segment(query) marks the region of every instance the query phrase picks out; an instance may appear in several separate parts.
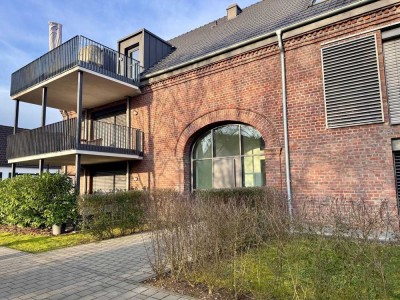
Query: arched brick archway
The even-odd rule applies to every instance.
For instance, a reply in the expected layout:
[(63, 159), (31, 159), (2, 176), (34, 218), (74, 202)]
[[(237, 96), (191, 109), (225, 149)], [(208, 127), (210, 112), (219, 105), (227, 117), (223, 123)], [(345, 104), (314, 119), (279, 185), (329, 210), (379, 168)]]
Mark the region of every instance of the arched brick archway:
[(260, 132), (266, 144), (266, 156), (271, 158), (270, 170), (271, 180), (268, 182), (273, 182), (273, 186), (280, 186), (282, 181), (281, 175), (281, 154), (282, 144), (276, 127), (269, 118), (259, 113), (248, 110), (236, 109), (223, 109), (207, 113), (195, 119), (185, 127), (179, 135), (175, 149), (175, 158), (182, 163), (180, 168), (184, 175), (180, 184), (186, 191), (190, 189), (190, 149), (193, 142), (204, 129), (210, 127), (210, 125), (223, 122), (244, 123), (254, 127)]

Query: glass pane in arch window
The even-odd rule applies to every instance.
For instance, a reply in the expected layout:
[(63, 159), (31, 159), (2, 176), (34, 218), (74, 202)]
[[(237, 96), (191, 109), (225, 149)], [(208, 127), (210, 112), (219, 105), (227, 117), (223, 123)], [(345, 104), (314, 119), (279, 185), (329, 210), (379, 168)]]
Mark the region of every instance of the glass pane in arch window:
[(243, 175), (242, 179), (243, 183), (243, 187), (260, 187), (266, 185), (266, 181), (265, 156), (248, 156), (242, 158), (243, 166)]
[(240, 148), (239, 129), (239, 125), (228, 125), (219, 127), (214, 130), (214, 156), (217, 157), (231, 156), (240, 155)]
[(242, 139), (243, 155), (258, 155), (263, 154), (263, 150), (265, 147), (264, 141), (260, 133), (253, 127), (245, 125), (241, 125), (241, 133)]
[(213, 181), (212, 172), (212, 160), (210, 159), (205, 159), (207, 160), (194, 161), (193, 165), (194, 171), (194, 185), (196, 189), (211, 189), (213, 186), (212, 179)]
[(196, 159), (211, 158), (212, 154), (212, 136), (211, 132), (208, 132), (196, 142), (195, 148), (194, 151), (194, 158)]

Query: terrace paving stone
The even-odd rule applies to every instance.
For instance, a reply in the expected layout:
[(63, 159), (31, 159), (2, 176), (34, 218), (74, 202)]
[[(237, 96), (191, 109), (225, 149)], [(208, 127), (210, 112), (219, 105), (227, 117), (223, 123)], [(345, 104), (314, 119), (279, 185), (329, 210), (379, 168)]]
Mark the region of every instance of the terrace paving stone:
[(132, 299), (162, 299), (171, 300), (176, 299), (185, 300), (194, 298), (179, 295), (141, 283), (147, 278), (154, 276), (149, 263), (146, 247), (150, 247), (147, 234), (137, 234), (129, 236), (98, 242), (61, 249), (38, 254), (30, 254), (0, 246), (0, 299)]

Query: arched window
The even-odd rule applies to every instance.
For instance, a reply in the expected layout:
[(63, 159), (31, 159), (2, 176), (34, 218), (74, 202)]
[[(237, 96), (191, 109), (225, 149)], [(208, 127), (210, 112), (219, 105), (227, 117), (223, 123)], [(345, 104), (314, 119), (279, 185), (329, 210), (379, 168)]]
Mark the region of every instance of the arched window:
[(259, 132), (254, 128), (250, 126), (241, 124), (229, 124), (214, 128), (200, 136), (193, 146), (191, 159), (192, 163), (192, 183), (193, 189), (199, 189), (248, 187), (265, 186), (265, 157), (264, 152), (265, 144)]

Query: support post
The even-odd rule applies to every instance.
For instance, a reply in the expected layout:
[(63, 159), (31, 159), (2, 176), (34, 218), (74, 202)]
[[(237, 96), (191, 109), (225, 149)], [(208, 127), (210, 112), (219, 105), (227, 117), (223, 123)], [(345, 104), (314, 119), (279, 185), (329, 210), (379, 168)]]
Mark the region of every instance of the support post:
[(85, 167), (83, 170), (84, 182), (84, 186), (83, 193), (86, 194), (87, 194), (87, 170)]
[[(14, 136), (16, 134), (18, 129), (19, 115), (19, 100), (17, 99), (15, 103), (15, 109), (14, 126), (13, 132)], [(11, 166), (11, 176), (14, 177), (15, 177), (16, 173), (16, 163), (13, 163)]]
[(42, 108), (41, 123), (41, 127), (44, 127), (46, 124), (46, 117), (47, 99), (47, 87), (43, 87), (42, 90)]
[[(79, 150), (80, 148), (82, 129), (82, 90), (83, 76), (83, 72), (78, 70), (77, 98), (77, 105), (76, 112), (77, 116), (76, 137), (76, 149)], [(81, 159), (81, 155), (76, 153), (75, 158), (75, 189), (76, 189), (79, 194), (80, 192), (80, 187)]]
[(126, 164), (127, 165), (126, 174), (126, 190), (129, 191), (130, 189), (130, 161), (128, 160)]
[[(126, 98), (126, 116), (127, 136), (127, 148), (129, 149), (133, 148), (131, 146), (131, 134), (132, 136), (131, 121), (130, 102), (131, 99), (128, 95)], [(127, 165), (126, 174), (126, 190), (129, 191), (130, 189), (130, 161), (128, 160), (126, 164)]]
[(84, 138), (86, 142), (89, 140), (89, 116), (88, 109), (86, 109), (85, 112), (85, 125), (84, 130), (85, 128), (85, 134)]
[(80, 154), (76, 154), (75, 157), (75, 189), (79, 194), (80, 192), (80, 185), (81, 161), (81, 156)]
[(76, 136), (76, 149), (80, 148), (82, 129), (82, 89), (83, 77), (83, 73), (82, 71), (78, 71), (78, 76), (77, 95), (77, 107), (76, 111), (77, 117)]
[(132, 149), (131, 140), (132, 131), (131, 126), (131, 120), (130, 103), (131, 97), (127, 96), (126, 99), (126, 125), (127, 129), (126, 133), (127, 135), (126, 139), (127, 143), (127, 149)]
[[(42, 107), (41, 122), (41, 126), (42, 128), (45, 127), (46, 123), (46, 117), (47, 99), (47, 87), (43, 87), (42, 90)], [(40, 159), (39, 162), (39, 172), (40, 176), (43, 172), (44, 168), (44, 159)]]

